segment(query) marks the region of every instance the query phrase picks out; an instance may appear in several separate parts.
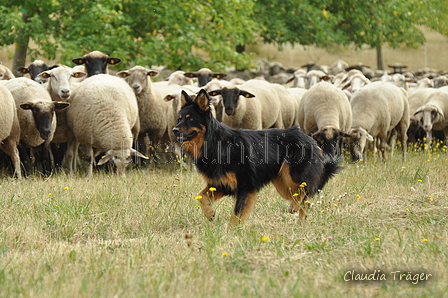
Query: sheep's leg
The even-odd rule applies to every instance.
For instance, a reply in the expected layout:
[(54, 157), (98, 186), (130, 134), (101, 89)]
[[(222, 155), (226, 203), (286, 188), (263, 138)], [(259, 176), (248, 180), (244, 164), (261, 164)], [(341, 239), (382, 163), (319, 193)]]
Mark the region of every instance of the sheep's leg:
[(93, 165), (95, 162), (95, 156), (94, 151), (91, 145), (89, 145), (87, 149), (90, 155), (90, 158), (88, 172), (87, 176), (90, 177), (92, 177), (93, 173)]
[(19, 151), (17, 145), (12, 139), (8, 138), (1, 143), (0, 144), (1, 149), (7, 154), (10, 156), (12, 163), (14, 167), (15, 175), (20, 179), (22, 178)]
[(209, 185), (203, 189), (198, 195), (198, 199), (200, 197), (199, 201), (201, 205), (201, 208), (205, 216), (212, 222), (215, 218), (215, 212), (212, 207), (212, 204), (222, 198), (224, 195), (222, 192), (218, 191), (212, 191), (210, 190), (211, 186)]
[(18, 146), (19, 156), (20, 154), (20, 159), (24, 168), (24, 171), (25, 177), (29, 176), (31, 171), (31, 159), (27, 148), (26, 145), (21, 142), (20, 142)]
[(385, 162), (387, 160), (386, 151), (387, 144), (386, 140), (387, 139), (383, 137), (385, 136), (381, 136), (380, 138), (379, 136), (379, 149), (381, 153), (381, 156)]
[(230, 219), (230, 225), (235, 226), (242, 223), (249, 216), (253, 209), (257, 200), (257, 191), (255, 190), (249, 193), (243, 192), (237, 194), (236, 198), (236, 202), (235, 206), (234, 211)]
[(408, 128), (405, 122), (403, 121), (401, 121), (399, 125), (400, 129), (401, 138), (402, 154), (403, 161), (406, 161), (407, 147), (407, 139), (408, 141), (407, 130)]
[(425, 152), (427, 153), (429, 150), (431, 146), (432, 138), (432, 131), (427, 131), (426, 134), (426, 145)]

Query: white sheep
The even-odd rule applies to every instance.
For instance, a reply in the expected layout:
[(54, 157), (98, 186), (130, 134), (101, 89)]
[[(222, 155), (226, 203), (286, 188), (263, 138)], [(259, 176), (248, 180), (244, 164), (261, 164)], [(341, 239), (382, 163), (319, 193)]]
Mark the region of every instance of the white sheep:
[(292, 83), (291, 87), (302, 88), (306, 88), (306, 84), (307, 80), (306, 75), (306, 70), (302, 69), (297, 69), (293, 74), (293, 76), (285, 83), (289, 83), (292, 82)]
[(431, 88), (416, 88), (412, 92), (408, 92), (408, 98), (410, 114), (410, 125), (407, 132), (408, 138), (408, 142), (415, 142), (419, 139), (426, 137), (426, 133), (423, 129), (420, 121), (422, 115), (419, 113), (415, 114), (420, 107), (424, 105), (429, 95), (439, 90)]
[(287, 88), (287, 90), (294, 98), (296, 103), (295, 104), (296, 108), (295, 109), (295, 116), (294, 125), (300, 126), (299, 125), (299, 109), (300, 103), (302, 99), (304, 94), (308, 91), (308, 89), (292, 87), (293, 88)]
[(289, 92), (287, 88), (279, 84), (270, 84), (275, 90), (278, 96), (280, 103), (282, 117), (283, 127), (286, 128), (293, 126), (296, 122), (296, 117), (298, 108), (297, 101), (294, 95)]
[(355, 69), (348, 71), (348, 75), (341, 84), (340, 87), (342, 90), (346, 90), (350, 92), (350, 93), (354, 93), (359, 90), (366, 85), (370, 84), (372, 82), (360, 71)]
[(390, 83), (378, 82), (374, 82), (365, 86), (353, 94), (351, 101), (353, 121), (352, 122), (352, 127), (348, 133), (351, 137), (344, 139), (349, 145), (353, 160), (358, 160), (363, 158), (363, 153), (366, 144), (366, 140), (373, 141), (376, 137), (379, 142), (379, 148), (384, 160), (386, 160), (386, 142), (392, 131), (395, 129), (401, 137), (401, 144), (403, 152), (403, 160), (406, 160), (407, 138), (406, 132), (409, 126), (410, 117), (406, 90), (398, 87)]
[(153, 84), (150, 78), (158, 75), (157, 71), (147, 69), (142, 66), (135, 66), (128, 70), (121, 71), (116, 74), (119, 77), (126, 80), (136, 94), (140, 118), (140, 133), (138, 138), (138, 142), (142, 152), (149, 154), (148, 150), (151, 146), (156, 149), (163, 149), (158, 147), (162, 145), (161, 142), (164, 139), (168, 140), (168, 134), (167, 130), (168, 124), (168, 120), (166, 116), (169, 108), (169, 104), (162, 100), (166, 95), (177, 90), (180, 86), (176, 85), (170, 85), (164, 86)]
[[(61, 66), (40, 73), (37, 77), (46, 82), (44, 85), (49, 93), (53, 101), (62, 101), (67, 102), (73, 94), (73, 91), (80, 82), (86, 77), (86, 73), (67, 66)], [(62, 164), (63, 158), (65, 154), (65, 147), (59, 143), (64, 143), (68, 141), (67, 135), (69, 134), (70, 130), (67, 123), (66, 116), (66, 109), (56, 111), (57, 126), (53, 137), (51, 146), (55, 165), (58, 169)], [(77, 69), (83, 69), (85, 66), (77, 66)]]
[(0, 80), (9, 80), (15, 78), (15, 77), (9, 68), (2, 64), (2, 62), (0, 62)]
[(53, 138), (56, 127), (56, 120), (55, 111), (68, 107), (70, 103), (64, 102), (52, 101), (50, 96), (46, 89), (40, 84), (35, 81), (23, 77), (6, 81), (5, 85), (14, 97), (21, 130), (19, 149), (22, 162), (24, 165), (26, 173), (29, 174), (31, 167), (31, 161), (29, 156), (26, 151), (26, 147), (32, 148), (35, 155), (41, 155), (38, 159), (42, 162), (44, 173), (49, 174), (52, 168), (52, 163), (49, 145)]
[(432, 138), (432, 130), (443, 131), (448, 134), (448, 121), (446, 118), (448, 114), (448, 87), (444, 87), (436, 90), (435, 92), (430, 93), (426, 99), (424, 104), (417, 109), (414, 114), (418, 119), (427, 135), (426, 137), (427, 145), (427, 149), (429, 149)]
[(222, 73), (216, 73), (212, 71), (208, 68), (202, 68), (195, 72), (186, 72), (184, 75), (189, 78), (197, 78), (198, 80), (199, 87), (203, 87), (204, 86), (214, 78), (219, 79), (225, 78), (224, 77), (228, 74)]
[(116, 166), (117, 173), (123, 175), (126, 167), (131, 160), (131, 156), (137, 156), (143, 158), (148, 158), (132, 148), (134, 138), (139, 134), (139, 122), (137, 101), (134, 92), (126, 82), (114, 76), (99, 74), (86, 79), (78, 86), (70, 101), (70, 107), (67, 111), (67, 121), (75, 139), (68, 149), (68, 157), (71, 174), (77, 169), (75, 161), (79, 144), (85, 144), (90, 158), (88, 176), (92, 175), (94, 160), (96, 154), (101, 151), (106, 153), (98, 163), (100, 165), (112, 160)]
[(227, 86), (217, 90), (213, 90), (208, 93), (212, 96), (222, 95), (224, 110), (222, 119), (222, 123), (234, 128), (259, 129), (271, 128), (272, 127), (283, 128), (283, 124), (281, 110), (281, 105), (276, 91), (270, 82), (255, 79), (246, 81), (243, 85), (238, 86)]
[(304, 130), (306, 134), (313, 136), (325, 153), (335, 157), (340, 154), (342, 147), (342, 138), (348, 136), (347, 133), (351, 127), (352, 121), (352, 112), (350, 104), (343, 91), (335, 87), (332, 83), (320, 82), (309, 89), (303, 96), (298, 109), (298, 124)]
[(306, 88), (308, 89), (312, 87), (313, 85), (318, 83), (322, 81), (331, 81), (331, 77), (329, 76), (324, 72), (320, 70), (311, 70), (307, 72), (306, 77)]
[(85, 68), (89, 77), (99, 74), (108, 74), (108, 70), (107, 66), (108, 64), (115, 65), (121, 62), (121, 59), (117, 58), (110, 57), (107, 55), (99, 51), (93, 51), (88, 53), (81, 57), (73, 59), (72, 62), (78, 65), (85, 65)]
[(20, 127), (18, 118), (14, 99), (9, 90), (5, 86), (1, 85), (0, 86), (0, 147), (6, 154), (10, 156), (14, 169), (15, 174), (18, 178), (22, 178), (21, 169), (20, 158), (18, 149), (18, 145), (20, 140)]

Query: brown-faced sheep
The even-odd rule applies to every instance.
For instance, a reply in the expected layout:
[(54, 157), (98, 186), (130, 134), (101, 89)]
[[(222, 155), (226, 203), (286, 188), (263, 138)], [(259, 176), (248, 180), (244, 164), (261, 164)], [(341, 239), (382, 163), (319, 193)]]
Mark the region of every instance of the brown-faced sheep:
[(222, 122), (233, 128), (262, 129), (274, 127), (279, 128), (283, 128), (283, 124), (281, 110), (281, 105), (276, 91), (269, 82), (260, 80), (248, 80), (242, 85), (238, 86), (227, 86), (217, 90), (210, 91), (209, 94), (212, 96), (222, 95), (224, 110)]
[(31, 170), (31, 160), (26, 148), (31, 148), (35, 156), (37, 156), (36, 160), (42, 162), (43, 170), (45, 174), (49, 174), (52, 169), (52, 163), (51, 154), (49, 149), (56, 127), (56, 120), (55, 111), (68, 107), (69, 103), (64, 102), (52, 101), (50, 96), (46, 89), (40, 84), (32, 80), (25, 78), (16, 78), (3, 83), (9, 89), (15, 100), (21, 131), (20, 137), (19, 152), (27, 175)]
[(14, 169), (15, 174), (18, 178), (22, 177), (21, 171), (20, 158), (18, 149), (18, 145), (20, 140), (20, 127), (18, 118), (14, 99), (9, 90), (4, 86), (0, 84), (0, 147), (6, 154), (10, 156)]
[(377, 138), (379, 142), (379, 148), (384, 160), (386, 160), (386, 141), (394, 128), (401, 137), (401, 144), (403, 152), (403, 160), (406, 160), (407, 140), (406, 132), (409, 126), (410, 117), (406, 90), (398, 87), (391, 83), (375, 82), (365, 86), (353, 94), (351, 101), (353, 121), (349, 133), (351, 137), (343, 139), (349, 144), (351, 156), (353, 160), (358, 160), (363, 158), (363, 154), (367, 140), (372, 141)]
[(45, 81), (38, 77), (38, 73), (39, 74), (44, 71), (50, 70), (53, 68), (58, 67), (58, 65), (54, 65), (50, 66), (45, 63), (44, 61), (40, 60), (34, 60), (28, 67), (24, 67), (24, 66), (16, 68), (15, 71), (22, 76), (26, 74), (29, 74), (31, 79), (36, 81), (39, 83), (44, 83)]
[[(65, 66), (61, 66), (40, 73), (37, 77), (44, 81), (48, 81), (45, 85), (53, 101), (59, 101), (68, 102), (73, 93), (73, 91), (80, 82), (80, 80), (86, 77), (86, 73), (81, 71), (77, 71), (73, 68)], [(57, 126), (51, 143), (51, 147), (54, 161), (56, 168), (60, 168), (65, 154), (67, 144), (64, 144), (69, 140), (67, 136), (70, 132), (66, 118), (66, 109), (56, 111)]]
[(420, 121), (422, 115), (420, 113), (415, 115), (416, 111), (422, 106), (424, 105), (429, 95), (437, 91), (437, 89), (431, 88), (418, 88), (411, 92), (408, 91), (408, 98), (410, 114), (410, 124), (409, 128), (407, 132), (408, 138), (408, 142), (412, 143), (421, 140), (426, 137), (426, 132), (424, 131)]
[(70, 101), (70, 107), (67, 111), (67, 121), (75, 139), (68, 149), (68, 157), (71, 173), (76, 170), (76, 158), (79, 144), (85, 144), (90, 158), (88, 176), (92, 175), (95, 155), (99, 152), (107, 152), (97, 164), (100, 165), (112, 160), (116, 166), (117, 173), (123, 175), (126, 167), (131, 160), (131, 156), (146, 157), (132, 148), (134, 138), (139, 134), (139, 122), (137, 101), (134, 92), (126, 82), (114, 76), (100, 74), (88, 78), (79, 85)]
[(121, 62), (121, 59), (117, 58), (110, 57), (107, 55), (99, 51), (94, 51), (89, 53), (88, 53), (81, 57), (73, 59), (72, 62), (78, 65), (85, 65), (86, 70), (89, 77), (100, 74), (108, 74), (108, 67), (107, 69), (108, 64), (115, 65)]
[(225, 78), (226, 74), (224, 73), (216, 73), (212, 71), (208, 68), (202, 68), (195, 72), (186, 72), (184, 75), (189, 78), (197, 78), (199, 87), (203, 87), (204, 86), (214, 78), (219, 79)]
[(352, 113), (350, 104), (345, 95), (342, 91), (331, 84), (326, 82), (320, 82), (309, 89), (303, 96), (298, 109), (298, 124), (304, 130), (306, 134), (310, 135), (314, 138), (325, 153), (332, 156), (336, 156), (340, 155), (342, 147), (342, 138), (347, 135), (352, 123)]

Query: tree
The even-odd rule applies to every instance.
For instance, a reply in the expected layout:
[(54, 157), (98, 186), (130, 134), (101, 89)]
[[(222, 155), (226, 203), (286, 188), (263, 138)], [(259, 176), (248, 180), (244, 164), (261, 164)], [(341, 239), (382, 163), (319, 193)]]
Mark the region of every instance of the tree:
[(354, 45), (358, 48), (365, 46), (377, 49), (378, 69), (383, 69), (381, 50), (382, 45), (387, 44), (393, 48), (404, 46), (414, 48), (424, 44), (426, 40), (420, 26), (426, 26), (448, 36), (448, 3), (444, 0), (373, 0), (369, 1), (359, 0), (347, 0), (343, 1), (327, 0), (305, 0), (301, 1), (257, 0), (255, 7), (255, 14), (257, 21), (264, 25), (265, 30), (260, 33), (264, 42), (275, 43), (281, 46), (286, 43), (309, 45), (316, 45), (324, 48), (335, 44), (346, 45)]
[[(170, 68), (180, 68), (194, 70), (200, 67), (208, 66), (218, 70), (230, 65), (247, 66), (251, 63), (251, 55), (247, 53), (237, 53), (235, 49), (237, 45), (254, 41), (260, 28), (251, 18), (253, 13), (251, 0), (200, 1), (196, 0), (187, 1), (174, 0), (154, 1), (132, 0), (105, 0), (99, 1), (79, 0), (75, 1), (8, 0), (0, 6), (0, 18), (5, 21), (0, 25), (0, 46), (15, 44), (17, 49), (13, 67), (23, 65), (27, 53), (34, 59), (38, 57), (54, 60), (57, 56), (61, 63), (71, 65), (71, 59), (93, 50), (100, 50), (110, 55), (122, 58), (123, 62), (119, 67), (127, 67), (133, 64), (149, 65), (162, 64)], [(37, 44), (36, 48), (28, 47), (30, 40)]]

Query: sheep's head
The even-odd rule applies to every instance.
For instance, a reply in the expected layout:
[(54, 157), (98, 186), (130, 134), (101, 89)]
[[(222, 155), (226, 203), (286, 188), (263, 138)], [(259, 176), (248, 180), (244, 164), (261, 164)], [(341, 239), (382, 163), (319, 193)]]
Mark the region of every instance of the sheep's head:
[(425, 105), (420, 107), (414, 114), (414, 115), (419, 122), (423, 129), (427, 132), (428, 132), (432, 131), (433, 125), (440, 122), (444, 121), (445, 118), (442, 110), (439, 106), (428, 104)]
[(45, 71), (53, 69), (58, 67), (58, 65), (55, 65), (49, 66), (43, 61), (39, 60), (35, 60), (27, 67), (19, 67), (15, 69), (16, 72), (21, 75), (29, 74), (31, 79), (36, 81), (40, 83), (44, 83), (47, 81), (37, 75)]
[(107, 74), (107, 64), (115, 65), (121, 62), (121, 59), (117, 58), (110, 57), (107, 55), (99, 51), (94, 51), (87, 54), (82, 57), (73, 59), (72, 62), (78, 65), (84, 64), (86, 68), (89, 77), (94, 75), (101, 74)]
[(39, 78), (43, 81), (49, 81), (50, 87), (53, 92), (58, 95), (61, 100), (69, 100), (71, 95), (71, 80), (81, 78), (87, 75), (85, 72), (78, 72), (68, 67), (57, 67), (50, 70), (45, 71), (39, 74), (36, 78)]
[(227, 75), (223, 73), (216, 73), (207, 68), (203, 68), (195, 72), (186, 72), (184, 75), (189, 78), (197, 78), (199, 83), (199, 87), (203, 87), (204, 86), (214, 78), (221, 79), (223, 78)]
[(222, 96), (222, 100), (224, 107), (225, 113), (229, 116), (233, 116), (238, 105), (239, 100), (239, 96), (242, 96), (246, 98), (251, 98), (256, 96), (251, 93), (243, 90), (241, 90), (235, 87), (231, 88), (225, 87), (221, 89), (208, 92), (209, 96), (215, 96), (220, 95)]
[(149, 70), (141, 66), (136, 66), (126, 71), (120, 71), (115, 75), (126, 80), (136, 94), (139, 94), (148, 89), (149, 89), (151, 78), (149, 77), (154, 77), (158, 75), (158, 72), (153, 70)]
[(316, 141), (325, 154), (329, 155), (334, 156), (340, 155), (341, 143), (343, 137), (350, 137), (352, 136), (344, 132), (343, 132), (336, 127), (331, 125), (325, 126), (321, 128), (322, 129), (317, 132), (311, 135)]
[(54, 133), (52, 124), (55, 119), (54, 114), (55, 110), (61, 110), (67, 108), (70, 104), (66, 102), (60, 102), (52, 101), (54, 102), (44, 101), (38, 101), (28, 102), (20, 104), (20, 108), (24, 110), (29, 110), (32, 112), (36, 129), (38, 130), (42, 139), (45, 140), (49, 139)]
[(344, 138), (344, 142), (347, 143), (350, 151), (351, 156), (353, 161), (358, 161), (362, 159), (363, 157), (363, 152), (365, 148), (366, 144), (366, 141), (372, 141), (374, 140), (372, 136), (364, 129), (360, 127), (356, 127), (351, 129), (348, 133), (349, 137)]
[(140, 157), (141, 158), (147, 159), (149, 158), (134, 149), (127, 149), (121, 148), (119, 149), (112, 149), (108, 150), (104, 156), (100, 159), (97, 165), (102, 165), (109, 161), (111, 161), (116, 165), (117, 169), (117, 174), (124, 176), (125, 174), (125, 169), (132, 160), (132, 156)]

